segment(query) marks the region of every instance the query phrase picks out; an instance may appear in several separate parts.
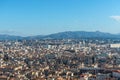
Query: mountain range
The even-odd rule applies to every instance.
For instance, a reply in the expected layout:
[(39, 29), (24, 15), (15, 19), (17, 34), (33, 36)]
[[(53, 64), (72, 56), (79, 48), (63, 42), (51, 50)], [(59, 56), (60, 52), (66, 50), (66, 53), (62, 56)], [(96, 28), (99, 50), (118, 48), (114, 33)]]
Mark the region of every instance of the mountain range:
[(108, 33), (97, 31), (93, 32), (81, 31), (68, 31), (64, 32), (61, 32), (47, 35), (43, 35), (31, 36), (24, 37), (20, 36), (16, 36), (7, 34), (1, 34), (0, 36), (0, 40), (9, 40), (24, 39), (73, 39), (88, 38), (116, 38), (120, 39), (120, 34), (114, 34)]

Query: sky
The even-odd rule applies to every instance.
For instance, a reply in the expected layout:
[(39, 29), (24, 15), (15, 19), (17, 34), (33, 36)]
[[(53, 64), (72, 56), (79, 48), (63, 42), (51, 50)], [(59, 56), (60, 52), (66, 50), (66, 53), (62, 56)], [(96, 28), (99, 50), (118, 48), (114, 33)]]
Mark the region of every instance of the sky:
[(107, 32), (117, 34), (115, 33), (120, 33), (120, 0), (0, 0), (0, 33), (5, 33), (19, 35), (24, 35), (22, 36), (29, 35), (45, 35), (53, 33), (61, 32), (66, 31), (96, 31)]

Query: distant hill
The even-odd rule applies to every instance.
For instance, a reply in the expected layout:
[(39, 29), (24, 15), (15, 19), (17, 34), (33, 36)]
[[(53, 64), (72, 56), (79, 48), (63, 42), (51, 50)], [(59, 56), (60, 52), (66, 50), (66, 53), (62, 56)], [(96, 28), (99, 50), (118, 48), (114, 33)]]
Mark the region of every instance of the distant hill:
[(20, 36), (8, 35), (4, 34), (6, 35), (2, 34), (0, 36), (0, 40), (15, 40), (22, 39), (24, 38)]
[(9, 40), (24, 39), (73, 39), (88, 38), (119, 38), (120, 40), (120, 34), (114, 34), (106, 33), (98, 31), (93, 32), (79, 31), (65, 31), (67, 32), (63, 32), (47, 35), (41, 35), (33, 36), (23, 37), (19, 36), (7, 35), (0, 35), (0, 40), (7, 40), (5, 39)]
[(62, 32), (54, 34), (51, 34), (43, 37), (46, 38), (59, 39), (67, 39), (72, 38), (73, 39), (86, 38), (120, 38), (120, 35), (118, 35), (107, 33), (101, 32), (99, 31), (93, 32), (79, 31), (69, 31), (65, 32)]

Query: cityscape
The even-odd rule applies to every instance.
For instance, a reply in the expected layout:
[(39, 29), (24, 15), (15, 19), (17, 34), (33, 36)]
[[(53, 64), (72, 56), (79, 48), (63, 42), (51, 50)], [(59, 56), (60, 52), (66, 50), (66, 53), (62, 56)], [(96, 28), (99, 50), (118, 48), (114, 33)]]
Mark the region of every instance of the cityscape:
[(120, 80), (120, 0), (0, 0), (0, 80)]
[(0, 80), (119, 80), (120, 78), (120, 40), (118, 39), (41, 39), (37, 40), (4, 40), (0, 41)]

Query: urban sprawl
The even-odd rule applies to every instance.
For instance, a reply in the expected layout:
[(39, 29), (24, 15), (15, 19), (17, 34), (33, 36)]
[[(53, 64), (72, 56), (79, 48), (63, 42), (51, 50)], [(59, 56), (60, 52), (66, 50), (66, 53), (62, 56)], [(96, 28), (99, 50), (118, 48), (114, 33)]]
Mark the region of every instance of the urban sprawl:
[(0, 43), (0, 80), (120, 80), (120, 40), (118, 39), (42, 39), (40, 40), (1, 40)]

